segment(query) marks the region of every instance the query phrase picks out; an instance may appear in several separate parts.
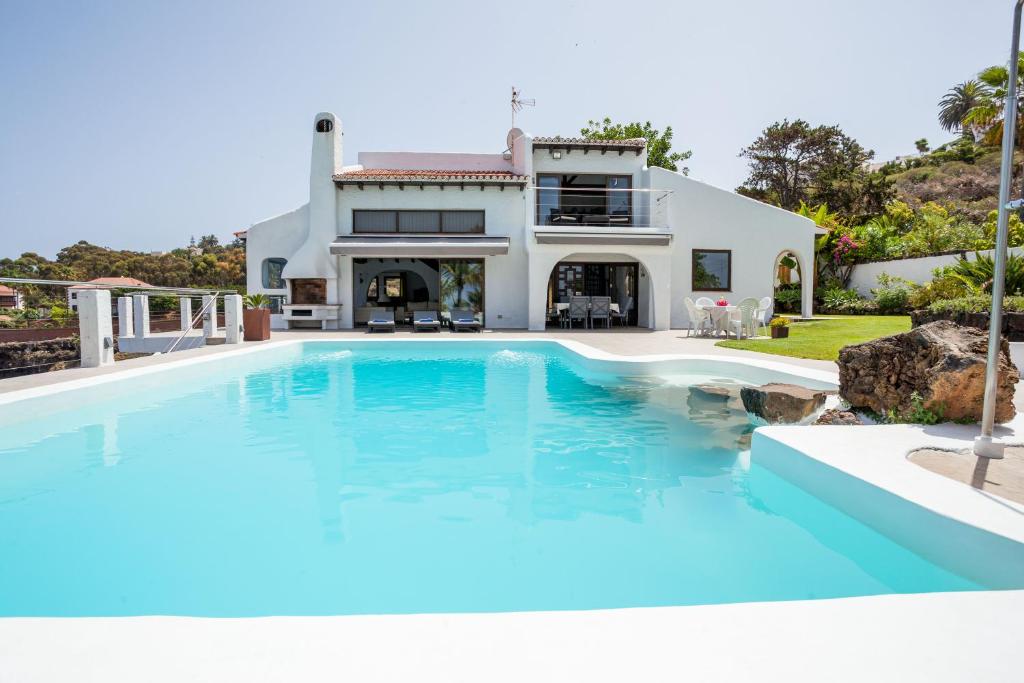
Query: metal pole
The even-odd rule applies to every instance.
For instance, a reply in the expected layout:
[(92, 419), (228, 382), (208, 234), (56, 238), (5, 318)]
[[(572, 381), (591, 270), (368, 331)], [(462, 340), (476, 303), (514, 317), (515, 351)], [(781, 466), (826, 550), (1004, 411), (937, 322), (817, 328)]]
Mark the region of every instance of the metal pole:
[(984, 400), (981, 435), (974, 441), (974, 452), (978, 457), (1003, 458), (1004, 444), (993, 439), (1002, 320), (1002, 307), (1005, 285), (1005, 275), (1007, 256), (1009, 202), (1017, 108), (1017, 83), (1019, 46), (1022, 8), (1024, 0), (1015, 0), (1006, 105), (1004, 110), (1002, 152), (997, 229), (995, 251), (995, 265), (992, 294)]

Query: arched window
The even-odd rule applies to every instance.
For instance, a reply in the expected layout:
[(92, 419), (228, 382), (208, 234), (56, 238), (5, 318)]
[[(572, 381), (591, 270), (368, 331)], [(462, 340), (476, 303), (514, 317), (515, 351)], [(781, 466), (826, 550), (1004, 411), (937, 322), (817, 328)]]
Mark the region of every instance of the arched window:
[(333, 122), (329, 119), (321, 119), (316, 122), (316, 131), (322, 133), (332, 132), (333, 127)]
[(263, 261), (262, 268), (262, 283), (264, 288), (269, 289), (285, 289), (285, 284), (283, 277), (283, 270), (287, 262), (284, 258), (268, 258)]
[(375, 275), (370, 281), (367, 287), (367, 292), (366, 297), (368, 301), (377, 301), (378, 297), (378, 280)]

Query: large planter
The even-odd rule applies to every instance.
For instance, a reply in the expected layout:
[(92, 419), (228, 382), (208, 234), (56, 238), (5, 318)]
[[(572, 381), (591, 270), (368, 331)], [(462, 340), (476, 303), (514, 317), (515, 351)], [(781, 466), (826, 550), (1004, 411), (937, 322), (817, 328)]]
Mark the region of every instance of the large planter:
[(771, 338), (775, 339), (780, 338), (788, 338), (789, 334), (789, 326), (777, 326), (773, 327), (769, 326)]
[(269, 309), (263, 308), (247, 309), (243, 311), (243, 322), (244, 332), (243, 337), (245, 341), (265, 341), (270, 339), (270, 313)]

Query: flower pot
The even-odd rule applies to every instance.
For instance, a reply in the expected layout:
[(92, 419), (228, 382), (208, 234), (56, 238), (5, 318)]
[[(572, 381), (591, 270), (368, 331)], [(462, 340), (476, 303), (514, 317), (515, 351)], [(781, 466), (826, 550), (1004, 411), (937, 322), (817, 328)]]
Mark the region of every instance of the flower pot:
[(770, 329), (771, 338), (788, 338), (789, 334), (789, 326), (776, 326), (768, 328)]
[(269, 309), (263, 308), (247, 309), (243, 311), (243, 324), (244, 330), (243, 337), (245, 341), (265, 341), (270, 339), (270, 313)]

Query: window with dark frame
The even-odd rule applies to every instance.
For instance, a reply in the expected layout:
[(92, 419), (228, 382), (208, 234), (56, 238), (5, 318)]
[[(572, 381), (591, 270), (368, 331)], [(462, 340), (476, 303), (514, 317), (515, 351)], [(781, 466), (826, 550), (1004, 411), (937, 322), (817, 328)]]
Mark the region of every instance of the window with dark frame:
[(262, 268), (262, 283), (264, 288), (269, 289), (285, 289), (285, 284), (283, 277), (283, 271), (286, 264), (287, 260), (283, 258), (268, 258), (263, 261)]
[(401, 276), (384, 276), (384, 294), (390, 299), (401, 298), (403, 295), (403, 282), (404, 278)]
[(355, 209), (353, 213), (353, 233), (378, 233), (429, 234), (447, 233), (456, 234), (477, 234), (485, 232), (485, 212), (481, 210), (381, 210)]
[(731, 291), (731, 250), (719, 249), (692, 249), (692, 291)]
[(377, 277), (373, 277), (369, 282), (367, 287), (366, 298), (369, 301), (376, 301), (378, 297), (378, 282)]

